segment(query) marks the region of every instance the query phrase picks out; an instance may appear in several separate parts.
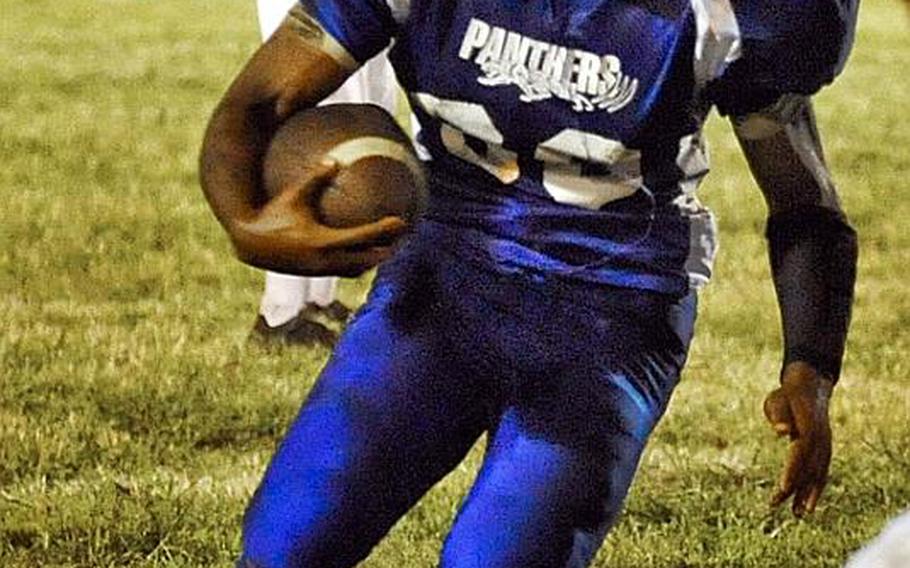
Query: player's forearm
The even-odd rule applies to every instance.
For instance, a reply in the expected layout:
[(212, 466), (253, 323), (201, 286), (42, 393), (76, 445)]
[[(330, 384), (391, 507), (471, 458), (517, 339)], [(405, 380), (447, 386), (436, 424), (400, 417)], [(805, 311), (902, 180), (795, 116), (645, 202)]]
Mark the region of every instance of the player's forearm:
[(200, 183), (214, 214), (232, 237), (236, 237), (237, 222), (251, 219), (263, 199), (260, 188), (259, 165), (273, 128), (269, 128), (269, 120), (261, 110), (257, 112), (257, 105), (225, 98), (215, 111), (206, 132), (200, 157)]
[(282, 122), (298, 110), (313, 106), (344, 81), (348, 72), (310, 42), (306, 41), (289, 24), (281, 28), (255, 54), (234, 81), (213, 114), (205, 135), (200, 160), (200, 179), (203, 190), (216, 216), (237, 244), (244, 239), (243, 226), (266, 200), (260, 186), (261, 161), (271, 138)]
[(769, 217), (767, 231), (772, 273), (781, 313), (784, 342), (784, 365), (799, 361), (805, 362), (836, 382), (839, 376), (851, 314), (857, 259), (857, 240), (855, 232), (840, 211), (819, 206), (811, 206), (775, 213)]
[(769, 207), (767, 234), (773, 277), (782, 317), (785, 364), (803, 360), (835, 381), (839, 375), (850, 316), (856, 272), (857, 248), (856, 235), (840, 208), (835, 186), (825, 161), (811, 103), (806, 97), (784, 97), (775, 105), (764, 111), (734, 120), (735, 129), (753, 174), (761, 189)]

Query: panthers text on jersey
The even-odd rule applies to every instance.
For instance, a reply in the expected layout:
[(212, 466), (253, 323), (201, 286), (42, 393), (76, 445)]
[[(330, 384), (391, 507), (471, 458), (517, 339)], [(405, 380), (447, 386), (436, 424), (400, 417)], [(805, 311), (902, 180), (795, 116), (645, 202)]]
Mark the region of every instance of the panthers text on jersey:
[(701, 127), (713, 103), (726, 112), (743, 113), (772, 104), (784, 93), (812, 93), (835, 76), (850, 49), (855, 0), (799, 0), (772, 9), (764, 4), (718, 0), (304, 0), (300, 17), (311, 19), (338, 43), (341, 62), (365, 61), (395, 40), (390, 57), (422, 126), (420, 141), (431, 157), (431, 204), (427, 220), (459, 229), (460, 251), (505, 272), (564, 277), (582, 281), (678, 294), (709, 279), (716, 243), (713, 216), (696, 199), (695, 190), (709, 169)]

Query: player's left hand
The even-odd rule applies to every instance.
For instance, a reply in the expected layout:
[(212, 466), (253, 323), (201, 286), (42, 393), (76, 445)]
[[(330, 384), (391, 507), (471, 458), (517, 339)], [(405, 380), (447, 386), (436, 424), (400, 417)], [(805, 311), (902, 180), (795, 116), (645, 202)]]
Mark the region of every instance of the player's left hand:
[(790, 436), (789, 452), (777, 489), (772, 498), (771, 504), (774, 508), (793, 496), (792, 511), (797, 517), (813, 512), (826, 483), (832, 454), (831, 431), (828, 414), (828, 405), (833, 387), (833, 383), (805, 362), (793, 362), (785, 366), (780, 387), (769, 394), (764, 403), (765, 415), (779, 436)]

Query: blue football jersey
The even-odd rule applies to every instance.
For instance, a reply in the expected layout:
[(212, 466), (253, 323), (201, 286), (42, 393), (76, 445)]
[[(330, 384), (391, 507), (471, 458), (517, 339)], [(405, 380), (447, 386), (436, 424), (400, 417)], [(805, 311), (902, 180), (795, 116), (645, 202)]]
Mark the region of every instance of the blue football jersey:
[[(711, 105), (720, 100), (729, 112), (756, 110), (748, 107), (788, 92), (812, 92), (834, 76), (849, 45), (849, 33), (836, 34), (812, 56), (812, 63), (786, 66), (782, 55), (811, 40), (792, 41), (802, 18), (822, 4), (848, 5), (852, 0), (792, 0), (799, 9), (768, 10), (779, 3), (729, 0), (304, 0), (301, 5), (356, 61), (365, 61), (395, 41), (389, 56), (422, 127), (419, 141), (428, 152), (431, 199), (426, 221), (457, 229), (456, 253), (471, 256), (499, 270), (678, 294), (709, 279), (716, 245), (715, 225), (711, 214), (696, 200), (695, 189), (709, 169), (701, 129)], [(750, 54), (755, 48), (763, 53), (758, 64)], [(743, 30), (754, 32), (757, 38), (743, 37)]]

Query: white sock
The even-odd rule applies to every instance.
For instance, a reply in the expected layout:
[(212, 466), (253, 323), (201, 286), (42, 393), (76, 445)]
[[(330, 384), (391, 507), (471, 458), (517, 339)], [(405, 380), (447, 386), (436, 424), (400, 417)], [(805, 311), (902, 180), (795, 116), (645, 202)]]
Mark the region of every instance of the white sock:
[(277, 327), (289, 321), (295, 317), (309, 304), (315, 304), (321, 307), (327, 307), (335, 300), (338, 277), (302, 277), (270, 272), (266, 272), (265, 287), (261, 301), (259, 313), (263, 316), (270, 327)]
[(337, 277), (312, 277), (307, 279), (308, 283), (307, 289), (304, 295), (304, 299), (307, 304), (315, 304), (321, 307), (326, 307), (335, 301), (335, 294), (338, 281)]
[(270, 272), (266, 272), (265, 287), (260, 306), (260, 313), (265, 319), (267, 324), (272, 327), (276, 327), (287, 322), (299, 314), (306, 305), (309, 285), (307, 278)]

